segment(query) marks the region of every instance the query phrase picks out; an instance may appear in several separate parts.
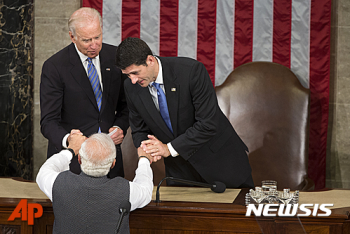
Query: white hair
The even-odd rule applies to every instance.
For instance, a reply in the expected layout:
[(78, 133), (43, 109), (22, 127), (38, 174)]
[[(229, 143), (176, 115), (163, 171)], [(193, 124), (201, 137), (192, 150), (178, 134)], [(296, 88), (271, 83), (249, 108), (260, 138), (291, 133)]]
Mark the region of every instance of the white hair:
[(97, 177), (101, 177), (107, 175), (111, 167), (113, 162), (116, 157), (116, 150), (115, 145), (112, 139), (107, 134), (103, 133), (96, 133), (91, 136), (82, 144), (80, 149), (79, 154), (81, 158), (81, 170), (86, 174), (90, 176)]
[(69, 31), (70, 31), (75, 38), (76, 34), (76, 28), (84, 27), (88, 24), (95, 22), (95, 20), (99, 20), (100, 26), (102, 29), (102, 18), (100, 14), (96, 9), (87, 7), (82, 7), (73, 13), (69, 19), (68, 24)]

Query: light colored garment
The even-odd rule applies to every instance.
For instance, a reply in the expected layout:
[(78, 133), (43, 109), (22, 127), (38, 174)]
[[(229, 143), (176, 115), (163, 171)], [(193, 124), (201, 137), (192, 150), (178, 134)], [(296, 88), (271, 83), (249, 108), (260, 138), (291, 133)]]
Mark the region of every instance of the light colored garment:
[[(130, 195), (129, 200), (131, 204), (131, 210), (143, 207), (149, 203), (152, 199), (153, 183), (153, 174), (150, 165), (149, 161), (145, 158), (141, 158), (139, 161), (138, 166), (134, 180), (129, 182), (130, 186)], [(54, 155), (48, 159), (46, 161), (41, 167), (37, 176), (36, 181), (39, 187), (48, 197), (52, 202), (52, 189), (55, 181), (57, 177), (61, 172), (69, 170), (69, 164), (72, 158), (71, 152), (67, 150), (62, 150), (62, 151)]]

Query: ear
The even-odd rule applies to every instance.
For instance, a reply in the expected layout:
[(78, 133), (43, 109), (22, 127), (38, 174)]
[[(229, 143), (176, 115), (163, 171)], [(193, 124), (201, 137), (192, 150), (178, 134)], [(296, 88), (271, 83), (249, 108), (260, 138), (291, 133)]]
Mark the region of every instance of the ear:
[(79, 154), (78, 155), (78, 161), (80, 165), (81, 163), (81, 158)]
[(115, 166), (116, 160), (115, 158), (111, 166), (111, 169)]
[(69, 35), (72, 42), (75, 43), (76, 43), (76, 40), (74, 36), (71, 31), (69, 31)]
[(154, 66), (155, 63), (157, 63), (157, 61), (155, 57), (151, 55), (148, 55), (146, 61), (147, 65), (152, 66)]

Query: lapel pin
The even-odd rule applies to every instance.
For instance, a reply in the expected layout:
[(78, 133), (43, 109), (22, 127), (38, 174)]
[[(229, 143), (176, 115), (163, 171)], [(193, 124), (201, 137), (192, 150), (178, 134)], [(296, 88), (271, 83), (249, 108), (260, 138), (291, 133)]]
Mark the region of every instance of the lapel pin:
[(171, 88), (171, 91), (175, 92), (176, 90), (176, 88)]
[(106, 68), (107, 71), (110, 71), (110, 68)]

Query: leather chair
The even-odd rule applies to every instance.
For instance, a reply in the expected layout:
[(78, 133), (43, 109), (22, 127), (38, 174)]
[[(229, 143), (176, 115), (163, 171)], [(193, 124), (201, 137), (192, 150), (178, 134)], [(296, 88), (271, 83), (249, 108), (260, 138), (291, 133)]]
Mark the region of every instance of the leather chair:
[(256, 186), (261, 186), (261, 181), (266, 180), (273, 180), (277, 181), (278, 191), (288, 187), (292, 190), (313, 190), (314, 184), (307, 174), (308, 148), (309, 96), (309, 90), (303, 87), (296, 76), (287, 68), (279, 64), (268, 62), (251, 62), (243, 65), (235, 69), (228, 77), (222, 85), (216, 87), (216, 91), (219, 104), (222, 110), (229, 120), (239, 135), (249, 148), (249, 159), (252, 169), (253, 180)]
[[(126, 135), (125, 136), (122, 145), (121, 145), (123, 157), (123, 163), (125, 175), (125, 178), (131, 181), (132, 181), (135, 176), (135, 171), (137, 167), (138, 161), (137, 149), (134, 146), (131, 134), (131, 129), (129, 128)], [(165, 177), (165, 170), (164, 161), (162, 158), (160, 161), (151, 164), (151, 167), (153, 171), (153, 179), (154, 185), (158, 185), (161, 180)], [(162, 184), (162, 185), (166, 185), (166, 181), (165, 180)]]

